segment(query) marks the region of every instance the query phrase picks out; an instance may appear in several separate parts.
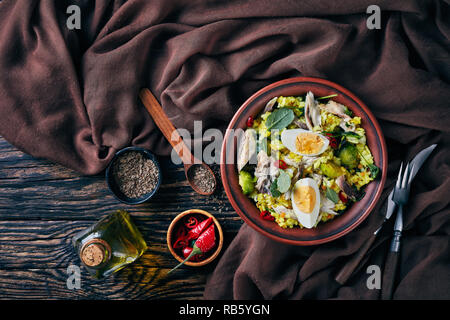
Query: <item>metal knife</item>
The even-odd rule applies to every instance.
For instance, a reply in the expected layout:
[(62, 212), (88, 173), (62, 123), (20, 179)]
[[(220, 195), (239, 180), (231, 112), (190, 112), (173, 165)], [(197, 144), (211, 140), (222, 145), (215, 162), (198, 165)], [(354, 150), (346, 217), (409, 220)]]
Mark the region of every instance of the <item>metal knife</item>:
[[(342, 285), (345, 284), (350, 277), (358, 266), (363, 258), (366, 254), (369, 249), (374, 242), (378, 233), (381, 229), (385, 222), (391, 217), (394, 212), (396, 208), (396, 204), (393, 200), (393, 196), (394, 190), (392, 190), (388, 197), (387, 209), (385, 215), (384, 219), (379, 228), (375, 231), (358, 251), (344, 266), (339, 272), (335, 278), (336, 281)], [(412, 167), (414, 165), (413, 171), (411, 173), (413, 180), (417, 173), (420, 168), (437, 145), (438, 144), (433, 144), (418, 153), (410, 163)]]

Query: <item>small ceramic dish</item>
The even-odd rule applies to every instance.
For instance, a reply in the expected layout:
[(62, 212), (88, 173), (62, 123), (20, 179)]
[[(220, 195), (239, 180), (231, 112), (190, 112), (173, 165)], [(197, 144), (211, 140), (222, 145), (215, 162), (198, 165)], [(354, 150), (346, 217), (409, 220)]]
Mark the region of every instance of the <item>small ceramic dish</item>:
[(180, 255), (179, 250), (173, 248), (173, 245), (176, 240), (175, 237), (175, 233), (184, 221), (186, 221), (186, 218), (190, 216), (204, 216), (204, 219), (207, 219), (211, 217), (215, 226), (216, 241), (216, 245), (211, 251), (206, 254), (204, 259), (196, 262), (192, 261), (187, 261), (184, 265), (195, 267), (200, 267), (208, 264), (212, 262), (218, 256), (222, 249), (223, 245), (223, 232), (221, 227), (217, 219), (211, 214), (203, 210), (197, 209), (192, 209), (183, 212), (176, 216), (171, 223), (168, 229), (167, 234), (167, 245), (170, 251), (173, 256), (177, 261), (181, 262), (185, 259)]
[[(115, 197), (115, 198), (124, 203), (132, 205), (140, 204), (145, 202), (151, 199), (155, 195), (159, 188), (161, 183), (162, 178), (161, 171), (160, 167), (155, 155), (154, 155), (149, 151), (143, 148), (137, 147), (128, 147), (118, 151), (113, 158), (107, 167), (105, 175), (107, 184), (109, 188)], [(158, 169), (158, 179), (156, 187), (152, 191), (137, 198), (132, 198), (128, 197), (121, 192), (119, 187), (114, 176), (114, 164), (117, 160), (121, 156), (126, 153), (131, 151), (138, 152), (142, 154), (147, 158), (153, 161)]]

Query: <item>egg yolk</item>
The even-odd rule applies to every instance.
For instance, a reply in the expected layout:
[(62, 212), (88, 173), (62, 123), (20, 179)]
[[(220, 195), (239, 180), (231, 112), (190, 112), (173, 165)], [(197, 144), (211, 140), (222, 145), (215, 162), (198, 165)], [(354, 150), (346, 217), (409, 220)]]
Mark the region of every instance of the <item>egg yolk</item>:
[(297, 135), (296, 140), (296, 147), (298, 151), (299, 152), (305, 154), (313, 154), (318, 153), (321, 149), (323, 147), (324, 143), (321, 138), (317, 135), (312, 133), (301, 133)]
[(294, 201), (297, 206), (302, 212), (306, 213), (310, 213), (313, 211), (316, 201), (316, 194), (314, 190), (315, 189), (310, 186), (304, 185), (305, 186), (300, 186), (295, 189), (294, 194)]

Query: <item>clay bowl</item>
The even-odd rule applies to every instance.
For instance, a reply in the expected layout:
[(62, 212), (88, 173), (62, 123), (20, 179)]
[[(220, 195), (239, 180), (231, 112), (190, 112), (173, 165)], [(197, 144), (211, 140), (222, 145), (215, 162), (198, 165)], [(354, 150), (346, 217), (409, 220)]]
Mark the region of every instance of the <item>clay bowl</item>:
[(216, 240), (217, 244), (212, 250), (212, 252), (208, 254), (206, 259), (197, 262), (189, 261), (186, 262), (185, 265), (195, 267), (199, 267), (204, 266), (212, 262), (218, 256), (222, 249), (223, 245), (223, 232), (221, 227), (217, 219), (211, 214), (203, 210), (197, 209), (192, 209), (183, 212), (176, 216), (169, 226), (167, 233), (167, 245), (169, 250), (176, 260), (181, 262), (185, 259), (173, 248), (173, 241), (174, 234), (177, 229), (184, 219), (190, 215), (194, 215), (198, 216), (200, 215), (205, 216), (205, 219), (211, 217), (214, 223), (216, 231)]
[[(329, 81), (315, 78), (299, 77), (280, 81), (267, 86), (255, 93), (241, 106), (232, 119), (227, 129), (222, 148), (221, 159), (221, 175), (224, 189), (232, 206), (245, 222), (260, 233), (270, 238), (283, 243), (303, 246), (320, 244), (334, 240), (343, 236), (358, 226), (372, 211), (382, 192), (387, 172), (387, 151), (385, 141), (379, 125), (373, 114), (365, 104), (351, 92), (341, 86)], [(299, 228), (283, 229), (274, 222), (264, 220), (260, 218), (259, 211), (252, 200), (243, 194), (238, 183), (238, 173), (236, 165), (236, 157), (237, 151), (236, 138), (232, 130), (245, 129), (247, 120), (249, 116), (255, 117), (262, 111), (269, 100), (276, 96), (292, 96), (304, 94), (308, 91), (312, 91), (316, 97), (338, 94), (333, 100), (347, 106), (354, 114), (362, 118), (362, 127), (366, 130), (367, 144), (373, 155), (375, 164), (382, 170), (381, 177), (366, 186), (364, 198), (354, 204), (343, 214), (330, 221), (320, 224), (314, 229)]]

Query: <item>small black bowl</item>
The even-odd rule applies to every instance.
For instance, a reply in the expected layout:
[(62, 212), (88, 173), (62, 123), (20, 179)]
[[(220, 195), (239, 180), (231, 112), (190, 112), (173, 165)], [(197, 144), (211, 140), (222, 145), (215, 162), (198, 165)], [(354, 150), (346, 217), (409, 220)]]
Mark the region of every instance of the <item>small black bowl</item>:
[[(162, 180), (161, 169), (157, 160), (155, 156), (149, 151), (143, 148), (137, 147), (126, 147), (126, 148), (119, 150), (115, 155), (107, 167), (105, 175), (107, 184), (109, 188), (112, 192), (115, 197), (120, 201), (127, 204), (134, 205), (143, 203), (151, 199), (155, 195), (159, 188)], [(130, 198), (124, 195), (120, 190), (114, 178), (113, 167), (116, 160), (124, 153), (128, 152), (133, 151), (142, 153), (144, 156), (153, 161), (158, 169), (158, 180), (157, 184), (155, 188), (152, 192), (146, 194), (138, 198)]]

